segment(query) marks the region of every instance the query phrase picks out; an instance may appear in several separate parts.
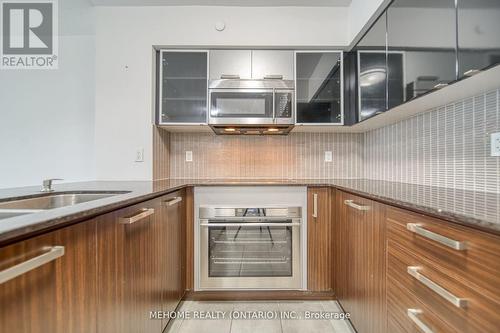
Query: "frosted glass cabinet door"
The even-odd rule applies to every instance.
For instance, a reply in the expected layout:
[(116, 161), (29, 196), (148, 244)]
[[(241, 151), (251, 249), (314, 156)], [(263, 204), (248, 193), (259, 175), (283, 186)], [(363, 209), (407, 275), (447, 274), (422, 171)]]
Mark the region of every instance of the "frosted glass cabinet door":
[(342, 89), (342, 82), (343, 78), (342, 67), (342, 52), (324, 51), (325, 52), (312, 51), (301, 51), (296, 53), (296, 103), (297, 123), (310, 124), (343, 124)]
[(195, 124), (207, 122), (207, 94), (208, 76), (207, 72), (208, 64), (208, 52), (204, 51), (178, 51), (162, 50), (160, 54), (160, 111), (159, 124)]

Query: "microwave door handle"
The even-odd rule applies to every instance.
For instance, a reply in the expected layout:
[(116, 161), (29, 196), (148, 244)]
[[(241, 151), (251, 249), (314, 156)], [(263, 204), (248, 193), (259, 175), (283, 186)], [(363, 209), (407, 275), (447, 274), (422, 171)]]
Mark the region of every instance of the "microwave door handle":
[(273, 95), (272, 102), (272, 106), (273, 114), (272, 116), (273, 120), (273, 124), (277, 123), (276, 122), (276, 91), (273, 87), (272, 97)]

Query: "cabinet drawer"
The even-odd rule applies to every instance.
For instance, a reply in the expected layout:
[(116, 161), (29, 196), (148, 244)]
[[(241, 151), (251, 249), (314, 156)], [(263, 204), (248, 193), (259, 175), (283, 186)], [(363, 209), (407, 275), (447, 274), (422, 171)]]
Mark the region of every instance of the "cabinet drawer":
[[(393, 240), (420, 258), (425, 259), (437, 270), (459, 282), (482, 294), (493, 302), (500, 303), (500, 237), (490, 234), (437, 219), (405, 211), (395, 208), (387, 208), (387, 225), (388, 239)], [(464, 248), (459, 250), (444, 244), (464, 246)]]
[(424, 325), (430, 332), (448, 333), (446, 332), (458, 332), (441, 320), (437, 314), (426, 304), (421, 301), (408, 290), (400, 285), (398, 281), (393, 279), (392, 277), (388, 277), (387, 282), (387, 310), (388, 314), (387, 321), (387, 332), (395, 333), (400, 332), (413, 332), (417, 333), (426, 332), (423, 328)]
[(388, 267), (387, 276), (393, 280), (397, 281), (406, 289), (421, 300), (434, 313), (449, 325), (462, 332), (496, 332), (500, 326), (500, 304), (485, 297), (469, 285), (453, 279), (441, 271), (439, 267), (427, 259), (413, 254), (393, 240), (388, 240), (388, 254), (387, 259)]

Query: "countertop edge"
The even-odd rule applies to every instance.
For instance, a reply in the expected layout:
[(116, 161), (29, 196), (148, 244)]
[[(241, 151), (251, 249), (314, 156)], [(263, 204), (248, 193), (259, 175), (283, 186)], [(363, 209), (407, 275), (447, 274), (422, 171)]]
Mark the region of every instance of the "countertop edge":
[(162, 196), (188, 187), (205, 186), (289, 186), (328, 187), (356, 195), (385, 204), (442, 220), (492, 234), (500, 235), (500, 224), (493, 223), (467, 216), (439, 210), (434, 208), (405, 201), (386, 197), (344, 186), (335, 184), (323, 183), (317, 183), (311, 184), (307, 183), (275, 184), (261, 184), (257, 183), (253, 184), (237, 183), (198, 183), (186, 181), (185, 183), (158, 190), (153, 190), (149, 193), (142, 193), (132, 197), (86, 210), (79, 211), (72, 214), (65, 215), (16, 229), (11, 230), (0, 234), (0, 247), (74, 224), (120, 209)]

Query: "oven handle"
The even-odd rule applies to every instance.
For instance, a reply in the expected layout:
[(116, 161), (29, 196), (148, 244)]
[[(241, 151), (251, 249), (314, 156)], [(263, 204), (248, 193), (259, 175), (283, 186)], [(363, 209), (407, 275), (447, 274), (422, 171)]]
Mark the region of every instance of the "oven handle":
[(259, 226), (257, 227), (278, 226), (286, 227), (291, 226), (300, 226), (300, 223), (200, 223), (200, 226), (205, 227), (225, 227), (229, 226), (242, 227)]

